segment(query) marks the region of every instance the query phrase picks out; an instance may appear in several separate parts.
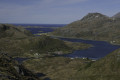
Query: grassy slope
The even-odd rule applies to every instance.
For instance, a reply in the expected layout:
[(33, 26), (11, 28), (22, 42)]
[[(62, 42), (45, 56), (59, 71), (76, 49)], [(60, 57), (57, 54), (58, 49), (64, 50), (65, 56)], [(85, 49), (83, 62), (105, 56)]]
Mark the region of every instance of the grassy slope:
[(10, 54), (12, 56), (19, 56), (30, 57), (34, 57), (35, 52), (36, 53), (41, 54), (47, 54), (51, 53), (52, 55), (52, 52), (57, 51), (62, 51), (64, 52), (62, 53), (71, 51), (71, 48), (64, 44), (64, 42), (60, 40), (51, 38), (46, 36), (42, 36), (40, 37), (32, 37), (20, 39), (18, 39), (4, 38), (0, 39), (0, 45), (1, 43), (0, 47), (0, 51), (3, 52)]
[(99, 13), (89, 13), (88, 15), (82, 18), (82, 19), (69, 24), (66, 26), (62, 28), (56, 29), (57, 30), (52, 33), (54, 35), (68, 37), (81, 38), (85, 39), (98, 40), (112, 41), (116, 41), (116, 43), (120, 43), (119, 41), (120, 35), (119, 37), (120, 33), (120, 19), (116, 19), (110, 18), (106, 16)]
[(61, 57), (46, 58), (27, 60), (29, 61), (24, 62), (24, 65), (29, 69), (34, 71), (35, 72), (42, 72), (46, 74), (47, 74), (47, 76), (54, 80), (71, 80), (69, 79), (74, 80), (119, 80), (120, 78), (120, 49), (117, 50), (111, 53), (105, 57), (95, 62), (93, 62), (90, 60), (77, 59), (73, 59)]
[[(39, 59), (34, 59), (26, 61), (24, 64), (28, 69), (33, 71), (34, 72), (42, 72), (46, 74), (47, 74), (47, 76), (54, 80), (67, 80), (71, 79), (76, 80), (82, 79), (80, 80), (119, 80), (120, 68), (120, 49), (118, 49), (104, 58), (99, 60), (95, 62), (94, 63), (89, 60), (76, 59), (72, 59), (60, 57), (56, 57)], [(45, 36), (40, 37), (36, 37), (18, 38), (11, 38), (7, 36), (7, 38), (4, 38), (6, 37), (0, 39), (0, 45), (1, 43), (0, 49), (1, 51), (5, 51), (12, 54), (9, 55), (17, 56), (24, 55), (28, 56), (28, 53), (30, 53), (29, 56), (33, 55), (34, 54), (31, 50), (35, 52), (36, 53), (46, 53), (46, 51), (50, 51), (50, 52), (58, 50), (62, 50), (65, 51), (71, 49), (65, 45), (64, 42), (57, 39), (53, 39), (49, 37)], [(71, 43), (69, 43), (69, 46), (73, 44)], [(5, 69), (9, 69), (5, 67), (4, 70)], [(0, 67), (0, 69), (3, 69), (3, 68)], [(6, 74), (4, 71), (3, 72)], [(18, 53), (19, 52), (21, 53)]]
[(76, 42), (64, 41), (66, 45), (70, 47), (74, 50), (78, 50), (89, 49), (87, 48), (93, 47), (91, 46), (93, 45), (84, 43)]
[(51, 38), (46, 36), (35, 37), (28, 31), (23, 28), (19, 27), (16, 27), (12, 25), (4, 24), (0, 24), (0, 45), (1, 43), (0, 48), (0, 52), (4, 52), (10, 54), (12, 56), (19, 56), (34, 57), (35, 52), (36, 53), (41, 54), (41, 53), (48, 54), (48, 52), (61, 51), (66, 52), (64, 51), (69, 51), (70, 49), (69, 47), (65, 45), (63, 41), (56, 39)]
[(81, 44), (73, 43), (72, 42), (66, 43), (58, 39), (54, 39), (47, 36), (34, 37), (31, 33), (24, 29), (25, 28), (18, 27), (12, 26), (14, 25), (1, 24), (0, 27), (0, 45), (1, 43), (0, 48), (0, 52), (8, 53), (10, 55), (16, 57), (39, 57), (48, 56), (52, 54), (55, 54), (53, 53), (59, 51), (63, 54), (65, 53), (69, 53), (71, 52), (77, 48), (81, 49), (85, 48), (84, 49), (91, 47), (90, 46), (86, 44), (82, 44), (81, 42)]
[(92, 64), (88, 67), (82, 70), (77, 73), (77, 77), (76, 75), (75, 78), (81, 78), (81, 80), (119, 80), (120, 78), (120, 49), (117, 50), (108, 55), (102, 59), (99, 60)]
[(76, 74), (80, 68), (81, 68), (89, 62), (92, 62), (89, 60), (77, 59), (73, 59), (61, 57), (54, 57), (50, 58), (46, 58), (36, 59), (29, 60), (25, 62), (24, 62), (23, 66), (24, 64), (29, 70), (33, 70), (33, 72), (41, 72), (45, 74), (53, 80), (69, 80), (74, 76), (76, 76)]
[(10, 37), (17, 38), (22, 38), (30, 36), (33, 36), (30, 32), (21, 27), (16, 27), (12, 25), (8, 24), (0, 24), (0, 38)]

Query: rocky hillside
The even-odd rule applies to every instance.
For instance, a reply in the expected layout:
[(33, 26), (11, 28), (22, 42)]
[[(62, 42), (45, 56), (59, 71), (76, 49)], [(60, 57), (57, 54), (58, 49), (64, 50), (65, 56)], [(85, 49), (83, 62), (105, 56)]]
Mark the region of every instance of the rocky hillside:
[(0, 80), (41, 80), (39, 79), (38, 78), (38, 77), (30, 71), (28, 70), (23, 66), (18, 64), (13, 58), (8, 56), (7, 54), (1, 53), (0, 54)]
[(113, 41), (117, 43), (120, 43), (119, 41), (120, 35), (119, 37), (120, 33), (120, 19), (112, 18), (111, 18), (100, 13), (90, 13), (84, 17), (80, 20), (73, 22), (64, 27), (58, 29), (52, 33), (54, 35), (68, 37), (82, 38), (84, 39), (99, 40)]
[(32, 33), (28, 31), (21, 27), (16, 27), (12, 25), (8, 24), (0, 24), (0, 38), (10, 37), (21, 38), (27, 37), (30, 36), (34, 36), (31, 34)]

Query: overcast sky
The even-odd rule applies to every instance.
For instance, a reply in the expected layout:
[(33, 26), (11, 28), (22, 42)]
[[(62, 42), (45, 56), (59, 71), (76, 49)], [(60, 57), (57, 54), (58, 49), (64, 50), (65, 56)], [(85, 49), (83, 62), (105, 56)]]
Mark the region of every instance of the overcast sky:
[(23, 23), (46, 24), (67, 24), (80, 19), (84, 16), (89, 13), (98, 12), (106, 15), (111, 16), (119, 12), (120, 10), (120, 0), (0, 0), (0, 23)]

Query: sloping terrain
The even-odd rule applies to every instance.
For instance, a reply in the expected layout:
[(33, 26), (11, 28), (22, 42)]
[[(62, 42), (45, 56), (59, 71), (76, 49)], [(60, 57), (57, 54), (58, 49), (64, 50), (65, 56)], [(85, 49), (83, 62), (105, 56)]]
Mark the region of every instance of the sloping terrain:
[(116, 14), (112, 17), (115, 18), (120, 18), (120, 12)]
[(0, 54), (0, 80), (40, 80), (37, 76), (30, 71), (28, 70), (23, 66), (18, 64), (13, 58), (8, 56), (7, 54), (1, 53)]
[(105, 57), (99, 60), (95, 61), (94, 61), (87, 59), (78, 59), (80, 58), (73, 59), (61, 57), (46, 58), (36, 59), (32, 59), (25, 62), (24, 61), (24, 65), (29, 69), (31, 69), (35, 72), (40, 72), (40, 71), (45, 74), (53, 80), (119, 80), (120, 78), (120, 49), (119, 49), (117, 50), (116, 50)]
[(21, 27), (16, 27), (12, 25), (8, 24), (0, 24), (0, 38), (10, 37), (21, 38), (28, 37), (29, 36), (33, 36), (31, 32), (28, 31)]
[(29, 37), (20, 39), (8, 38), (4, 38), (0, 39), (0, 45), (1, 43), (0, 48), (0, 52), (4, 52), (9, 54), (10, 55), (16, 57), (14, 56), (18, 57), (16, 56), (21, 57), (19, 56), (24, 57), (33, 57), (37, 56), (42, 57), (44, 55), (50, 55), (54, 53), (52, 52), (58, 51), (62, 51), (62, 53), (66, 53), (72, 50), (71, 49), (71, 48), (67, 46), (64, 42), (58, 39), (54, 39), (46, 36), (41, 36), (39, 37)]
[(117, 50), (116, 50), (105, 57), (93, 63), (90, 63), (86, 65), (83, 69), (79, 69), (81, 70), (76, 74), (78, 76), (75, 76), (75, 80), (76, 78), (80, 78), (82, 80), (119, 80), (120, 78), (120, 49), (119, 49)]
[[(37, 80), (38, 78), (30, 71), (28, 70), (31, 70), (36, 73), (37, 73), (41, 72), (45, 74), (50, 78), (54, 80), (105, 80), (119, 80), (120, 78), (120, 49), (117, 50), (111, 53), (105, 57), (99, 60), (95, 61), (95, 62), (86, 58), (87, 59), (78, 59), (59, 57), (42, 57), (45, 55), (49, 56), (49, 55), (57, 53), (61, 53), (61, 51), (66, 52), (68, 52), (72, 50), (71, 45), (72, 47), (73, 43), (67, 42), (66, 45), (63, 41), (46, 36), (35, 37), (32, 35), (28, 35), (23, 32), (17, 28), (19, 30), (15, 31), (15, 26), (14, 28), (6, 29), (10, 26), (0, 27), (0, 32), (4, 34), (1, 35), (0, 44), (0, 52), (4, 52), (14, 57), (35, 57), (34, 59), (30, 59), (23, 63), (23, 65), (20, 65), (10, 57), (5, 54), (0, 54), (0, 79), (5, 80)], [(86, 39), (103, 40), (114, 41), (119, 42), (119, 28), (120, 22), (119, 24), (120, 19), (113, 19), (99, 13), (90, 13), (82, 19), (78, 21), (74, 22), (63, 28), (58, 29), (58, 31), (53, 33), (53, 34), (61, 36), (82, 38)], [(82, 35), (80, 34), (74, 35), (77, 33), (82, 33)], [(9, 36), (10, 33), (8, 32), (14, 32), (10, 35)], [(19, 68), (23, 72), (19, 72)], [(73, 45), (76, 46), (77, 43)], [(25, 70), (25, 74), (22, 74), (24, 73)], [(77, 31), (72, 31), (75, 30)]]
[[(38, 57), (49, 56), (55, 54), (62, 54), (69, 53), (76, 49), (85, 49), (91, 47), (91, 45), (83, 44), (82, 43), (80, 44), (69, 42), (65, 42), (56, 38), (52, 38), (47, 36), (42, 35), (38, 37), (33, 36), (30, 32), (21, 27), (16, 27), (12, 25), (1, 24), (0, 29), (0, 34), (1, 32), (0, 37), (1, 37), (0, 40), (0, 52), (7, 53), (11, 56), (14, 57)], [(76, 45), (73, 45), (74, 44)]]
[(64, 27), (56, 29), (52, 34), (58, 36), (68, 37), (81, 38), (85, 39), (98, 40), (103, 40), (107, 41), (112, 42), (120, 43), (119, 41), (120, 37), (119, 34), (120, 36), (120, 20), (119, 18), (115, 19), (117, 18), (111, 18), (102, 14), (98, 13), (90, 13), (84, 17), (80, 20), (73, 22)]

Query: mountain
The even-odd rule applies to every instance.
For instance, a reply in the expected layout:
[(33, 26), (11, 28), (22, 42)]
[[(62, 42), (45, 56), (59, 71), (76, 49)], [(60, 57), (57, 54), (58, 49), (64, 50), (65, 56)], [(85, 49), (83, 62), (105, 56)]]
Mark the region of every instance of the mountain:
[(73, 22), (64, 27), (56, 29), (52, 34), (52, 35), (68, 37), (81, 38), (85, 39), (98, 40), (103, 40), (111, 42), (109, 41), (115, 41), (116, 43), (120, 43), (119, 41), (120, 35), (119, 37), (120, 33), (120, 19), (114, 19), (104, 15), (100, 13), (90, 13), (88, 14), (80, 20)]
[(21, 27), (16, 27), (12, 25), (8, 24), (0, 24), (0, 38), (10, 37), (21, 38), (31, 36), (33, 36), (31, 32), (28, 31)]
[(116, 14), (112, 17), (115, 18), (120, 18), (120, 12)]

